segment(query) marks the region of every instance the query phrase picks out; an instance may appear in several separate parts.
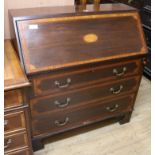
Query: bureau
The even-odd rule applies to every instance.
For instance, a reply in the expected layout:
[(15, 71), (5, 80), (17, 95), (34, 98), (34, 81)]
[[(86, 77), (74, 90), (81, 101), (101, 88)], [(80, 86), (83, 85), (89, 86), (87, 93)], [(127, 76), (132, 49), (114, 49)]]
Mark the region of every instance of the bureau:
[(4, 108), (4, 151), (6, 155), (31, 155), (32, 153), (31, 141), (29, 123), (28, 109), (28, 105), (26, 97), (26, 92), (28, 88), (27, 88), (30, 84), (27, 78), (21, 68), (20, 65), (19, 61), (10, 40), (5, 40), (4, 44), (5, 56), (4, 54), (5, 59), (4, 72), (4, 101), (5, 99)]
[(88, 5), (84, 8), (80, 6), (54, 7), (11, 10), (9, 11), (10, 19), (11, 36), (22, 66), (31, 84), (30, 89), (26, 92), (29, 99), (31, 132), (32, 138), (32, 143), (34, 151), (43, 148), (43, 140), (48, 137), (57, 134), (90, 124), (112, 118), (118, 118), (120, 124), (129, 122), (133, 109), (140, 82), (143, 71), (143, 68), (146, 63), (146, 58), (147, 50), (139, 15), (136, 9), (123, 4), (105, 4), (95, 8), (91, 5)]

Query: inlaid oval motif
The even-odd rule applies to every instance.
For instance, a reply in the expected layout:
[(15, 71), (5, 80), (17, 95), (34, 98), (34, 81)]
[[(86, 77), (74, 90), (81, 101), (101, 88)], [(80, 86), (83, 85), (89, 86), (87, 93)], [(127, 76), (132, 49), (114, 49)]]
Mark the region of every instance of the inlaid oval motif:
[(88, 43), (92, 43), (97, 41), (98, 40), (98, 36), (95, 34), (86, 34), (83, 38), (84, 41)]

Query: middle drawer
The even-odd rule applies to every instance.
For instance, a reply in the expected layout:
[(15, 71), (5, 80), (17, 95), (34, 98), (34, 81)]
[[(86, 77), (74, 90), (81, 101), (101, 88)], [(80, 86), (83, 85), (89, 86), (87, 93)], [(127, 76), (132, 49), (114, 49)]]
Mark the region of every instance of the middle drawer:
[(22, 109), (22, 111), (10, 113), (9, 114), (5, 114), (4, 119), (5, 119), (4, 122), (4, 128), (5, 134), (8, 133), (6, 134), (11, 133), (17, 131), (24, 130), (26, 128), (25, 121), (24, 111)]
[(122, 80), (120, 80), (108, 83), (102, 83), (88, 87), (87, 87), (80, 89), (76, 89), (75, 91), (65, 92), (55, 95), (50, 95), (48, 96), (35, 98), (30, 100), (31, 111), (33, 116), (38, 115), (45, 113), (49, 111), (55, 111), (65, 109), (72, 107), (76, 107), (82, 104), (86, 104), (86, 103), (91, 101), (91, 102), (99, 99), (111, 97), (115, 97), (128, 93), (132, 93), (137, 90), (140, 78), (139, 76), (136, 76), (134, 77)]

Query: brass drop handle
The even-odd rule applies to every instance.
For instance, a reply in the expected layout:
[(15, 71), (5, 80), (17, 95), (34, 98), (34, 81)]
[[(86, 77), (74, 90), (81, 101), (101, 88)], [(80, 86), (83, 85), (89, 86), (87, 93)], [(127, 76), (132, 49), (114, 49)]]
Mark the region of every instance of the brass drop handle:
[(4, 149), (10, 148), (9, 147), (12, 142), (12, 139), (8, 139), (5, 146), (4, 145)]
[(111, 89), (110, 87), (110, 91), (114, 94), (119, 94), (123, 88), (123, 85), (120, 85), (118, 90), (116, 90), (112, 87)]
[(68, 106), (71, 100), (69, 97), (68, 98), (67, 96), (66, 103), (60, 103), (60, 102), (56, 100), (55, 102), (54, 100), (54, 104), (60, 108), (63, 108)]
[(117, 110), (119, 106), (118, 104), (114, 104), (116, 105), (113, 107), (108, 107), (110, 106), (106, 107), (106, 111), (107, 110), (111, 112), (113, 112)]
[(8, 120), (4, 120), (4, 126), (5, 128), (8, 124)]
[(55, 81), (54, 84), (59, 88), (66, 88), (70, 85), (71, 81), (71, 80), (72, 79), (68, 78), (67, 77), (66, 84), (64, 84), (64, 85), (59, 82), (60, 81)]
[(63, 126), (67, 124), (69, 122), (69, 118), (67, 116), (63, 122), (56, 120), (55, 121), (55, 125), (59, 126)]
[(123, 67), (122, 72), (118, 72), (118, 70), (114, 68), (113, 71), (113, 72), (116, 76), (120, 76), (124, 75), (127, 70), (127, 68), (125, 67)]

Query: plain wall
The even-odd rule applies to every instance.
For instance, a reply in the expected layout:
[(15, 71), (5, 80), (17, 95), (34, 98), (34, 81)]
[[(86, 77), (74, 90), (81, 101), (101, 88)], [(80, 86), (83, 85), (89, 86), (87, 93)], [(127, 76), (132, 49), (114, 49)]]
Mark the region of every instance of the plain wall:
[(8, 13), (8, 9), (12, 9), (25, 8), (42, 7), (47, 6), (59, 6), (63, 5), (61, 6), (68, 5), (74, 5), (74, 0), (4, 0), (4, 38), (6, 39), (10, 38), (9, 24)]

